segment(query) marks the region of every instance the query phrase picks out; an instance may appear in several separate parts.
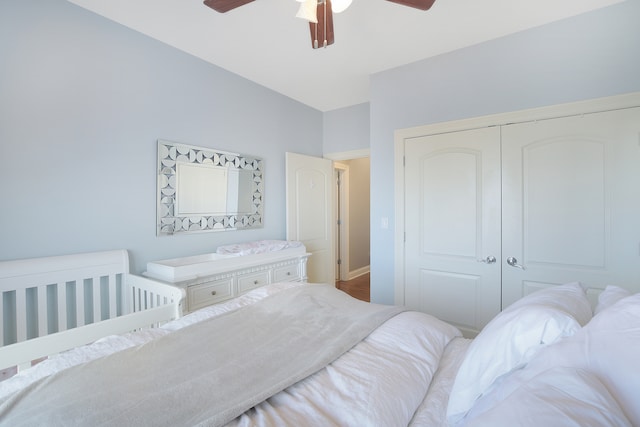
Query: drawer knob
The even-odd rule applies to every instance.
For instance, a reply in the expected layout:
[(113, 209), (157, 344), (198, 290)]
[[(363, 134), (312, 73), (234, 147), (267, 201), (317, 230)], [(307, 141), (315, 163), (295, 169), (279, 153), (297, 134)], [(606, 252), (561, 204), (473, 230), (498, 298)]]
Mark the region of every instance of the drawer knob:
[(256, 280), (255, 279), (253, 283), (257, 285), (259, 282), (257, 279)]
[(217, 291), (213, 290), (212, 292), (211, 290), (211, 295), (216, 295), (217, 293)]
[(286, 275), (289, 276), (291, 275), (291, 272), (287, 272)]

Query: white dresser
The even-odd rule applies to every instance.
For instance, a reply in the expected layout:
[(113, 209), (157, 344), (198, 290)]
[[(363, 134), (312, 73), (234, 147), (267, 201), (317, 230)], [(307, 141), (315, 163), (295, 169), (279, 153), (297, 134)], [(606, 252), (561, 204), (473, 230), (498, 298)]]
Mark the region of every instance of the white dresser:
[(182, 308), (185, 314), (207, 306), (225, 301), (258, 287), (273, 283), (291, 281), (307, 281), (306, 265), (309, 255), (303, 246), (270, 252), (237, 256), (222, 255), (215, 253), (150, 262), (144, 275), (185, 288), (187, 296)]

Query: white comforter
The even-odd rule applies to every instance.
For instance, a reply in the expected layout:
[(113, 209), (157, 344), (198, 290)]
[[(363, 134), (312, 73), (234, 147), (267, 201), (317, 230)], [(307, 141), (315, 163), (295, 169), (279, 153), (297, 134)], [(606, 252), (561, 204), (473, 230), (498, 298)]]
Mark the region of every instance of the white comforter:
[[(230, 423), (235, 426), (310, 425), (407, 426), (427, 393), (447, 345), (459, 332), (453, 327), (425, 314), (414, 312), (406, 312), (393, 317), (351, 350), (322, 370), (270, 398)], [(301, 284), (285, 283), (258, 289), (228, 303), (210, 307), (194, 313), (155, 331), (121, 337), (109, 337), (89, 346), (77, 349), (46, 361), (36, 367), (0, 384), (0, 395), (5, 395), (59, 369), (104, 355), (179, 329), (189, 324), (244, 306), (285, 288)], [(417, 416), (415, 425), (420, 425), (419, 419), (431, 419)]]
[(274, 396), (246, 413), (229, 425), (236, 426), (299, 426), (304, 425), (327, 426), (333, 425), (346, 426), (407, 426), (425, 396), (437, 369), (446, 345), (457, 334), (453, 328), (425, 314), (416, 312), (404, 312), (391, 319), (350, 351), (318, 373)]

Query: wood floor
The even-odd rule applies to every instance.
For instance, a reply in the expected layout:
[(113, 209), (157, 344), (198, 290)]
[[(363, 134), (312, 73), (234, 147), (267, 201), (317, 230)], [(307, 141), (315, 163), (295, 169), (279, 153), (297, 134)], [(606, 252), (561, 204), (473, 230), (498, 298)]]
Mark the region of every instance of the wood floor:
[(371, 274), (367, 273), (348, 281), (336, 281), (336, 287), (341, 290), (347, 293), (353, 297), (370, 303), (370, 275)]

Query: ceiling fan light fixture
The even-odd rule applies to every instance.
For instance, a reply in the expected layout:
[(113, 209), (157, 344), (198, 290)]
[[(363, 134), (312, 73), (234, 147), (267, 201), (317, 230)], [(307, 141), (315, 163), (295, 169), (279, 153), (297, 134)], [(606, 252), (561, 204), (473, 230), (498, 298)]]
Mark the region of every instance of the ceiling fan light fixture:
[(340, 13), (347, 9), (351, 4), (353, 0), (333, 0), (332, 3), (332, 12), (335, 13)]
[[(352, 0), (297, 0), (300, 4), (296, 17), (308, 20), (310, 29), (313, 49), (317, 49), (322, 41), (323, 48), (333, 44), (335, 40), (333, 25), (333, 13), (339, 13), (347, 9), (351, 5)], [(240, 7), (256, 0), (204, 0), (205, 5), (221, 13)], [(399, 4), (423, 10), (428, 10), (436, 0), (386, 0)]]
[(300, 2), (300, 6), (298, 11), (296, 17), (304, 19), (312, 23), (318, 23), (317, 16), (317, 10), (318, 0), (304, 0)]

